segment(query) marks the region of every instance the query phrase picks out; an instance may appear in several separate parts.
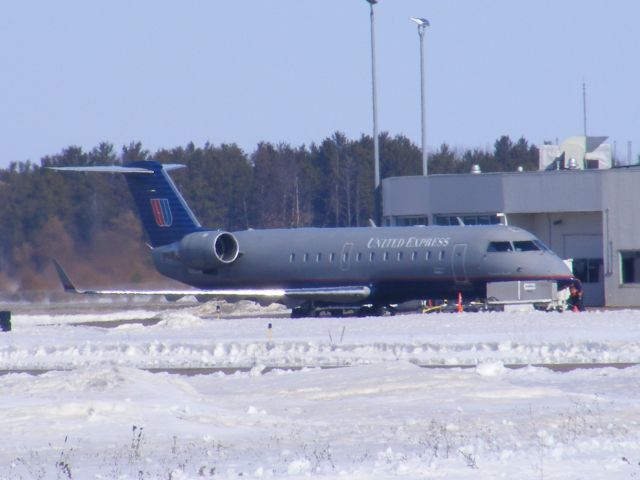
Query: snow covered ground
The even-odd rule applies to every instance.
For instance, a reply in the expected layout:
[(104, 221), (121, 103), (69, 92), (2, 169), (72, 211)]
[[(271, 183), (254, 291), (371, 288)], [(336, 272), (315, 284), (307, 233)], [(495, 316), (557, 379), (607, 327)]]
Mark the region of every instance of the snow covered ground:
[[(561, 374), (542, 367), (504, 368), (511, 364), (640, 363), (640, 310), (579, 313), (464, 313), (365, 318), (288, 319), (279, 307), (260, 309), (245, 303), (235, 310), (225, 306), (219, 320), (212, 305), (100, 304), (15, 307), (12, 331), (0, 334), (0, 370), (31, 370), (0, 375), (0, 478), (147, 478), (436, 478), (603, 479), (640, 477), (640, 367), (579, 369)], [(189, 376), (143, 369), (242, 367), (248, 371)]]

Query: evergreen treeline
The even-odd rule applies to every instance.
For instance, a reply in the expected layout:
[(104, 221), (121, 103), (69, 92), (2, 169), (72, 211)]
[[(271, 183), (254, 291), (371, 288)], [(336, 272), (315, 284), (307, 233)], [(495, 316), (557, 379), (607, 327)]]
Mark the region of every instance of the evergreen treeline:
[[(352, 141), (339, 132), (319, 144), (298, 147), (282, 144), (260, 143), (250, 155), (234, 144), (196, 146), (192, 144), (151, 154), (136, 142), (117, 152), (111, 144), (103, 143), (86, 153), (80, 147), (70, 147), (55, 155), (44, 157), (39, 165), (28, 162), (13, 163), (0, 173), (0, 292), (40, 290), (54, 287), (57, 281), (50, 266), (52, 257), (60, 260), (81, 284), (158, 282), (163, 280), (154, 272), (124, 179), (118, 175), (85, 173), (77, 174), (55, 172), (44, 168), (50, 166), (121, 164), (151, 158), (164, 163), (181, 163), (188, 167), (172, 173), (172, 177), (202, 224), (232, 230), (250, 228), (364, 226), (373, 215), (373, 141), (368, 135)], [(467, 173), (475, 163), (485, 172), (538, 169), (538, 150), (522, 138), (514, 143), (506, 136), (496, 140), (493, 153), (477, 149), (460, 152), (445, 144), (429, 156), (429, 173)], [(382, 134), (380, 140), (381, 177), (421, 174), (421, 150), (406, 137)]]

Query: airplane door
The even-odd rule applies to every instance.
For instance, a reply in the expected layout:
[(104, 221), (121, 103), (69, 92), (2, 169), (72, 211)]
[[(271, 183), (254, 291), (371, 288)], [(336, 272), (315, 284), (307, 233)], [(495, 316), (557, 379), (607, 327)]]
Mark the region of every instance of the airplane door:
[(345, 243), (342, 250), (340, 258), (340, 270), (344, 271), (348, 271), (350, 267), (350, 263), (351, 251), (353, 247), (353, 243)]
[(465, 267), (465, 263), (467, 244), (456, 244), (453, 249), (452, 264), (454, 279), (455, 283), (462, 283), (467, 282), (467, 275)]

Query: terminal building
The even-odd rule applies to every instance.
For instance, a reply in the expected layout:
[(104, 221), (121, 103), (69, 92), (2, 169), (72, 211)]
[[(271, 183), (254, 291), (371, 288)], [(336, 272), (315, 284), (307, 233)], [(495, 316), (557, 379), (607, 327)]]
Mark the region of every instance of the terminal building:
[(560, 145), (540, 145), (540, 171), (531, 172), (482, 173), (475, 167), (473, 173), (385, 178), (382, 183), (383, 215), (385, 225), (474, 225), (505, 223), (525, 229), (537, 236), (562, 258), (571, 260), (574, 274), (583, 282), (585, 306), (640, 307), (640, 165), (612, 166), (610, 146), (602, 143), (607, 137), (572, 137)]

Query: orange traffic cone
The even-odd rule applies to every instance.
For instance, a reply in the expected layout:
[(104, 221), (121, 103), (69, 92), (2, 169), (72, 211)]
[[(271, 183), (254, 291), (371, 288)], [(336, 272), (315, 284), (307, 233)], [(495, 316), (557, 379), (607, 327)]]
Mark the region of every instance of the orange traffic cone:
[(462, 301), (462, 295), (460, 291), (458, 294), (457, 312), (463, 312)]

